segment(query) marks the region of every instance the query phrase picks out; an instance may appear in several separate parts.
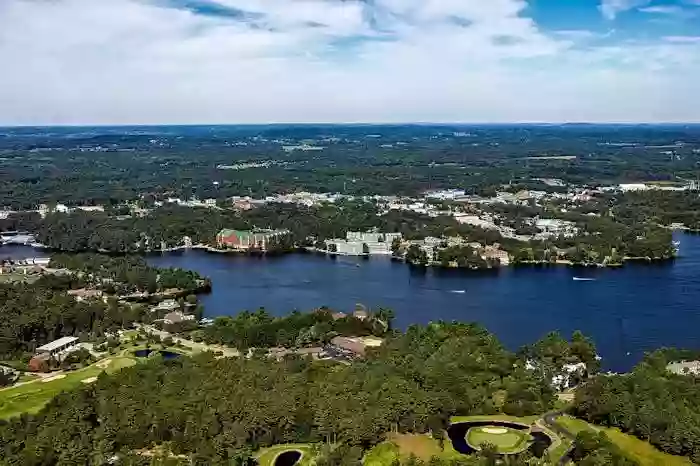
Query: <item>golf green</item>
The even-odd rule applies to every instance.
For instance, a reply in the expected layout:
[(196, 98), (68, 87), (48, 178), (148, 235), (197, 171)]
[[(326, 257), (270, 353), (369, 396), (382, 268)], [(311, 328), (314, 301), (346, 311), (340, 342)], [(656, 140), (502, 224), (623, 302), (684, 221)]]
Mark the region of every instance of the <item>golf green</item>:
[(523, 450), (527, 448), (531, 440), (530, 435), (524, 432), (505, 427), (495, 426), (485, 426), (481, 427), (472, 427), (467, 433), (466, 439), (469, 445), (477, 449), (483, 444), (487, 443), (495, 446), (499, 453), (515, 453)]

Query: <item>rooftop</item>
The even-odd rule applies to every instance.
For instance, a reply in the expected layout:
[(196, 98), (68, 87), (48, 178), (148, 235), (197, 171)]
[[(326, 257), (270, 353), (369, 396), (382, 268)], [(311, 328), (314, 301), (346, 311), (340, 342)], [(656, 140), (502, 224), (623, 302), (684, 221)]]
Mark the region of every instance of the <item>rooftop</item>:
[(60, 348), (68, 344), (78, 341), (78, 337), (69, 336), (71, 337), (63, 337), (49, 343), (38, 348), (37, 347), (37, 351), (44, 351), (49, 352)]

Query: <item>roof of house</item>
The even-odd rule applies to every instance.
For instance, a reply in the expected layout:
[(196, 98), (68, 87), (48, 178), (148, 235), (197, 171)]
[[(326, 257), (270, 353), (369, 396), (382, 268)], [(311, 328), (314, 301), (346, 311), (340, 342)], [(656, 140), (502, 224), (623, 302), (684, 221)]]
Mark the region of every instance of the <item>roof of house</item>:
[(364, 355), (365, 351), (365, 346), (362, 342), (355, 338), (351, 337), (338, 336), (331, 339), (331, 344), (337, 347), (360, 355)]
[(184, 314), (181, 312), (170, 312), (164, 316), (164, 320), (166, 320), (175, 323), (180, 322), (184, 320)]
[(63, 337), (37, 348), (37, 351), (45, 351), (49, 352), (55, 350), (64, 346), (71, 343), (78, 341), (78, 337), (71, 336), (69, 337)]

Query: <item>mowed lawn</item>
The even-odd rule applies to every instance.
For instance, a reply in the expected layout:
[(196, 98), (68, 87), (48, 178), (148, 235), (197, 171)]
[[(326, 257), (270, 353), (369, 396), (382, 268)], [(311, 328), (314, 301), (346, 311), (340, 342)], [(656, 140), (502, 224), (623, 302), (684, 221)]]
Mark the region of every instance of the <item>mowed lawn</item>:
[(294, 450), (302, 452), (302, 457), (298, 463), (294, 466), (310, 466), (313, 462), (313, 448), (311, 444), (280, 444), (265, 448), (260, 450), (255, 456), (258, 462), (259, 466), (273, 466), (275, 460), (278, 455), (286, 451), (290, 451)]
[(573, 433), (577, 433), (584, 430), (595, 431), (601, 431), (605, 433), (611, 441), (630, 457), (638, 462), (642, 466), (691, 466), (694, 464), (688, 458), (667, 454), (659, 450), (649, 443), (639, 439), (631, 435), (623, 433), (619, 429), (594, 426), (582, 420), (567, 416), (563, 416), (558, 418), (557, 422), (568, 429)]
[(136, 364), (135, 358), (120, 356), (115, 356), (98, 362), (88, 367), (75, 371), (63, 372), (54, 378), (47, 381), (40, 379), (22, 385), (0, 390), (0, 419), (5, 419), (25, 413), (35, 413), (41, 410), (52, 398), (61, 393), (82, 385), (84, 380), (96, 377), (103, 372), (112, 373), (122, 368)]

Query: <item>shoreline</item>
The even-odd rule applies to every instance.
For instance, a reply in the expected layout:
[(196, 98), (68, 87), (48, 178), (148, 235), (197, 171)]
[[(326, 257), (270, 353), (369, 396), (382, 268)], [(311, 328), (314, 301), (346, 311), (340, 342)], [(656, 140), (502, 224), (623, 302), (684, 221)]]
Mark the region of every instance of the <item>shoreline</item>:
[[(568, 259), (558, 259), (554, 261), (537, 260), (519, 261), (511, 261), (506, 265), (500, 265), (492, 267), (462, 267), (449, 265), (445, 266), (438, 262), (422, 264), (408, 262), (405, 258), (395, 256), (391, 254), (351, 254), (339, 252), (332, 252), (312, 247), (298, 247), (291, 250), (276, 251), (221, 249), (201, 243), (190, 246), (177, 246), (169, 248), (141, 251), (125, 252), (93, 251), (101, 254), (116, 255), (144, 255), (175, 253), (182, 251), (199, 250), (207, 253), (238, 256), (259, 257), (309, 253), (326, 256), (334, 259), (338, 257), (349, 257), (364, 261), (379, 258), (405, 263), (413, 267), (452, 270), (488, 271), (509, 268), (527, 267), (564, 266), (574, 268), (607, 268), (616, 269), (624, 267), (627, 262), (635, 263), (660, 264), (674, 261), (679, 256), (675, 255), (667, 257), (644, 257), (624, 256), (620, 262), (610, 263), (599, 263), (575, 262)], [(6, 244), (12, 247), (26, 247), (40, 250), (70, 254), (76, 254), (89, 251), (67, 251), (53, 248), (36, 244)], [(700, 230), (696, 231), (682, 230), (685, 234), (699, 234)], [(7, 245), (3, 243), (0, 247), (0, 258), (2, 255), (2, 247)]]

